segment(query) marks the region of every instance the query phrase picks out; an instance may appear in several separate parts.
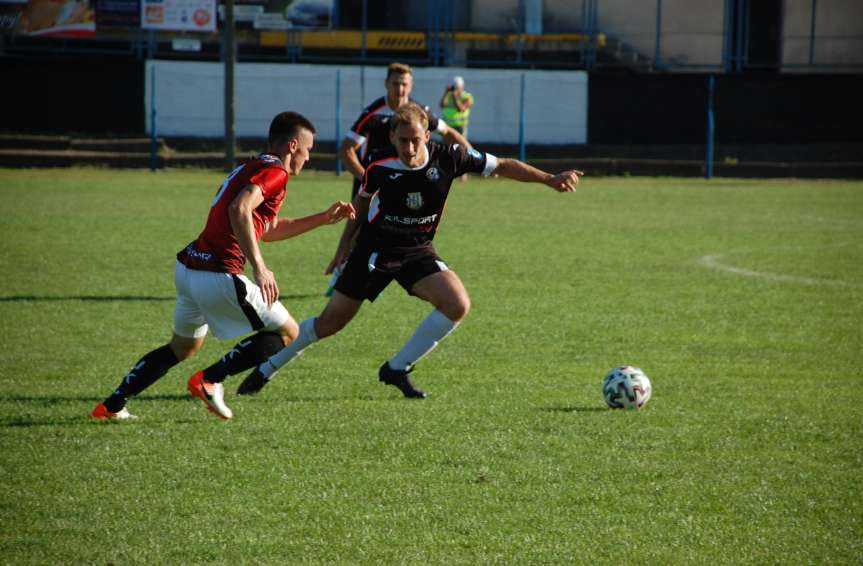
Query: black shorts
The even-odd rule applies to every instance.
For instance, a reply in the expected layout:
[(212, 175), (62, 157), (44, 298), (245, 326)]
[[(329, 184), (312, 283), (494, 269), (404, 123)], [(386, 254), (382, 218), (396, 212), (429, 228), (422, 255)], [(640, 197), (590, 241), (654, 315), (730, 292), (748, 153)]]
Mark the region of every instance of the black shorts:
[(333, 288), (341, 293), (358, 301), (366, 299), (372, 303), (394, 278), (410, 295), (414, 284), (432, 274), (450, 269), (431, 246), (409, 252), (377, 251), (367, 245), (358, 245), (351, 253), (343, 271)]

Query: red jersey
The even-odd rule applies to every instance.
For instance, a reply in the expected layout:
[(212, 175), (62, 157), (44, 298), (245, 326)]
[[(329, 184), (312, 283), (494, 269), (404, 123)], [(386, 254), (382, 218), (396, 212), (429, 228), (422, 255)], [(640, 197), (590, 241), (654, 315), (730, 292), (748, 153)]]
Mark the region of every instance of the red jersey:
[(204, 229), (196, 240), (192, 242), (177, 254), (177, 259), (191, 269), (216, 272), (239, 273), (243, 272), (246, 259), (232, 228), (229, 216), (229, 206), (241, 191), (250, 184), (258, 185), (263, 193), (264, 201), (252, 212), (255, 236), (258, 241), (270, 223), (276, 220), (280, 208), (286, 194), (286, 187), (289, 176), (280, 159), (274, 155), (263, 154), (258, 157), (251, 159), (233, 171), (226, 179), (219, 189), (213, 201)]

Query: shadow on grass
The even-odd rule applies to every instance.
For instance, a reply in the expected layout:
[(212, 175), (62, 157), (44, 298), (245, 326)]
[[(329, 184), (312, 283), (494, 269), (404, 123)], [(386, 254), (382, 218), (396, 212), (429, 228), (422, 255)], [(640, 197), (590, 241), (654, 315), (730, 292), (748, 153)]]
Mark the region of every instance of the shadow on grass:
[[(44, 417), (31, 415), (0, 418), (0, 428), (22, 428), (79, 425), (123, 425), (135, 423), (148, 424), (169, 422), (173, 424), (199, 424), (202, 419), (196, 418), (173, 419), (156, 417), (148, 418), (140, 414), (138, 419), (120, 421), (112, 420), (104, 421), (91, 418), (89, 413), (93, 406), (105, 398), (101, 396), (18, 395), (1, 395), (0, 403), (27, 403), (42, 407), (52, 407), (56, 405), (72, 403), (87, 403), (73, 416), (48, 415)], [(383, 402), (402, 399), (379, 398), (370, 396), (348, 397), (329, 396), (323, 397), (289, 396), (278, 399), (278, 403), (318, 403), (341, 402), (352, 400), (366, 402)], [(132, 401), (137, 405), (148, 402), (180, 402), (194, 404), (197, 410), (198, 401), (188, 394), (158, 394), (137, 397)], [(206, 422), (211, 417), (203, 417)], [(205, 415), (202, 409), (201, 415)]]
[(606, 407), (600, 407), (592, 406), (588, 407), (584, 406), (566, 406), (564, 407), (541, 407), (540, 410), (547, 412), (575, 413), (584, 412), (603, 412), (612, 410)]
[[(104, 396), (82, 396), (38, 395), (0, 395), (0, 403), (8, 402), (36, 403), (48, 406), (72, 402), (84, 401), (96, 403), (104, 400)], [(191, 399), (190, 394), (160, 394), (156, 395), (144, 395), (140, 397), (135, 397), (135, 402), (152, 401), (173, 401), (187, 399)]]
[(163, 424), (169, 422), (173, 424), (196, 424), (212, 418), (187, 418), (170, 420), (146, 417), (128, 420), (99, 420), (91, 418), (89, 414), (85, 413), (80, 415), (61, 417), (56, 416), (43, 418), (37, 417), (18, 417), (0, 420), (0, 428), (22, 428), (68, 426), (73, 425), (96, 426), (129, 425), (134, 423), (147, 424)]
[[(62, 416), (56, 414), (43, 416), (28, 415), (0, 418), (0, 428), (20, 428), (80, 425), (128, 424), (137, 422), (152, 423), (160, 419), (137, 419), (125, 421), (104, 421), (91, 418), (89, 414), (95, 404), (103, 400), (104, 396), (46, 395), (5, 395), (0, 397), (0, 403), (15, 403), (30, 404), (40, 407), (49, 407), (72, 403), (81, 403), (80, 410), (76, 410), (76, 415)], [(133, 400), (137, 404), (148, 402), (180, 402), (192, 404), (193, 398), (187, 394), (159, 394), (137, 397)], [(172, 419), (171, 424), (188, 424), (198, 422), (198, 419)]]
[[(114, 301), (129, 302), (140, 301), (144, 302), (151, 301), (175, 301), (175, 296), (166, 297), (152, 296), (122, 295), (112, 296), (90, 296), (82, 295), (60, 296), (24, 295), (13, 295), (11, 296), (0, 296), (0, 302), (45, 302), (68, 301), (109, 302)], [(298, 300), (319, 297), (323, 297), (323, 293), (307, 293), (303, 294), (281, 295), (279, 300)]]

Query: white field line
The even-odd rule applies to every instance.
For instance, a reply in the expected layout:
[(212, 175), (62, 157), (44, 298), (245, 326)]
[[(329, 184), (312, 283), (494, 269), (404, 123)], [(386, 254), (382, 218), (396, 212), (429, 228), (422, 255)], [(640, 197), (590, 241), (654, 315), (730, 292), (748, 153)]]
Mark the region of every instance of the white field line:
[(808, 285), (824, 285), (838, 287), (857, 287), (858, 285), (840, 280), (833, 280), (803, 277), (759, 271), (750, 270), (725, 264), (719, 261), (725, 254), (713, 254), (700, 257), (700, 263), (708, 268), (743, 276), (759, 278), (778, 282), (803, 284)]

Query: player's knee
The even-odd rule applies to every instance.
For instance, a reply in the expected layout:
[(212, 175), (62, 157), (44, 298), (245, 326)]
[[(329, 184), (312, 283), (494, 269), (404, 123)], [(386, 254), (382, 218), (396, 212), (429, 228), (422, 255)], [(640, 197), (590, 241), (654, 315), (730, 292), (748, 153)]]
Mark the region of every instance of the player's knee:
[(283, 346), (286, 346), (295, 340), (299, 334), (299, 326), (294, 320), (290, 320), (279, 329), (278, 334), (282, 340)]
[(173, 340), (169, 345), (179, 363), (194, 356), (200, 349), (202, 345), (202, 342), (183, 340)]
[(319, 339), (322, 339), (334, 335), (343, 329), (351, 319), (336, 315), (331, 314), (319, 316), (315, 321), (315, 333)]
[(470, 298), (466, 295), (460, 295), (455, 297), (440, 309), (446, 317), (455, 322), (459, 322), (467, 316), (470, 310)]

